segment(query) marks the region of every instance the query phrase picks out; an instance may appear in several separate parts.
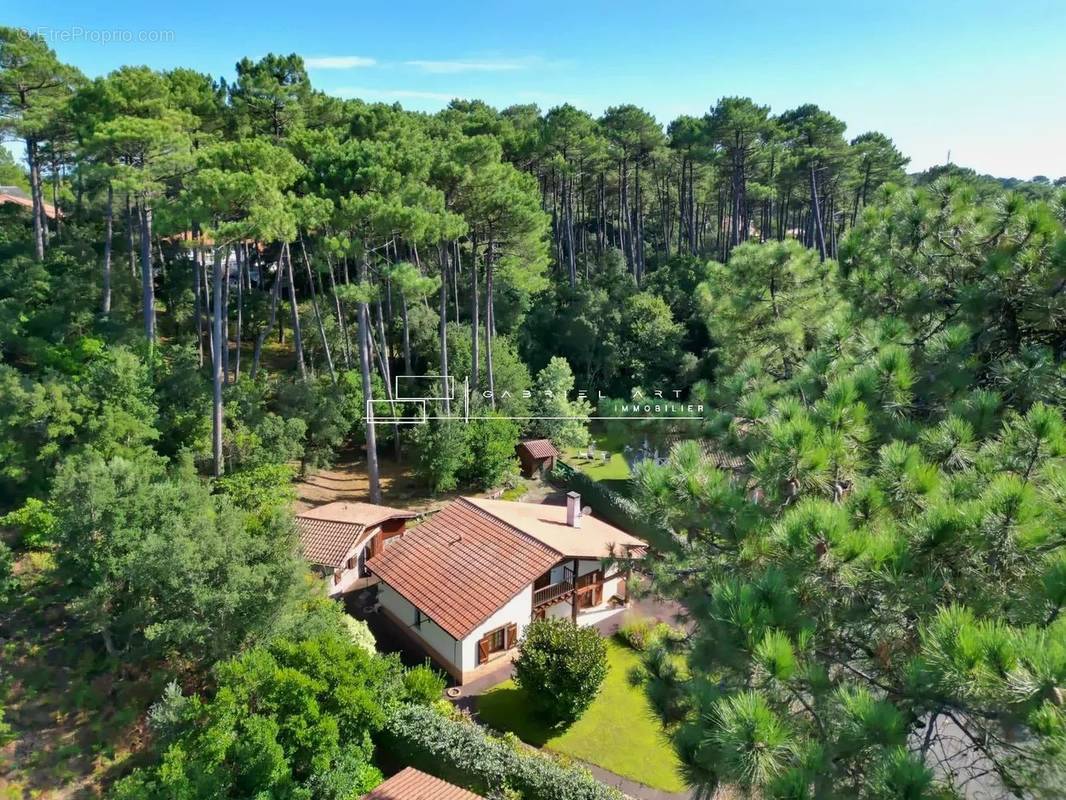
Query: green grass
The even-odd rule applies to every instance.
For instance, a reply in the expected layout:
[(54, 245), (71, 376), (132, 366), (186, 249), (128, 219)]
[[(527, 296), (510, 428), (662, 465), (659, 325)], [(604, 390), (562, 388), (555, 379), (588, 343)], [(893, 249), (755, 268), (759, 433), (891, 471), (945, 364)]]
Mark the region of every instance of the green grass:
[(639, 655), (612, 640), (607, 640), (609, 672), (597, 697), (580, 719), (564, 731), (550, 728), (533, 716), (526, 694), (509, 680), (479, 698), (478, 709), (481, 721), (497, 730), (510, 731), (529, 744), (596, 765), (622, 776), (654, 788), (672, 792), (685, 791), (677, 757), (640, 686), (631, 685), (629, 674), (639, 663)]
[(565, 462), (583, 472), (590, 477), (598, 481), (627, 481), (631, 476), (628, 464), (622, 454), (617, 452), (611, 453), (610, 461), (604, 464), (601, 454), (602, 450), (597, 449), (597, 457), (590, 461), (587, 457), (587, 449), (565, 448), (563, 455)]

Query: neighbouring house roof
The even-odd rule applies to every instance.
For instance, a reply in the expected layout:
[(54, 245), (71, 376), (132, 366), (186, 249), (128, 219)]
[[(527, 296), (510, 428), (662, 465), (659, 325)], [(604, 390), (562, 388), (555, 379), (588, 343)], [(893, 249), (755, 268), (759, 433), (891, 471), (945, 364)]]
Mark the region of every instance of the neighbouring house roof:
[(481, 796), (411, 767), (407, 767), (381, 784), (364, 798), (364, 800), (484, 800)]
[[(32, 209), (33, 205), (31, 197), (23, 190), (16, 186), (0, 186), (0, 204), (15, 204)], [(42, 201), (45, 216), (51, 219), (55, 219), (56, 215), (56, 210), (53, 205)]]
[(333, 502), (313, 508), (296, 515), (296, 521), (305, 558), (311, 563), (331, 567), (341, 567), (345, 557), (368, 530), (392, 519), (409, 519), (418, 515), (413, 512), (366, 503)]
[(369, 569), (457, 640), (464, 637), (562, 558), (603, 558), (623, 551), (634, 558), (643, 558), (647, 549), (644, 541), (589, 515), (583, 515), (580, 529), (566, 525), (566, 507), (473, 498), (459, 498), (368, 562)]
[(581, 515), (581, 528), (575, 528), (567, 524), (567, 510), (565, 506), (470, 498), (469, 502), (497, 518), (550, 547), (563, 557), (602, 558), (630, 550), (634, 556), (638, 556), (637, 548), (646, 547), (644, 541), (608, 523), (589, 514)]
[(560, 454), (553, 444), (550, 439), (540, 439), (538, 440), (529, 440), (520, 442), (518, 448), (526, 451), (533, 459), (540, 459), (559, 456)]
[(462, 639), (560, 559), (559, 552), (535, 538), (526, 535), (483, 509), (467, 498), (459, 498), (414, 529), (407, 532), (386, 550), (369, 561), (368, 566), (379, 577), (456, 639)]

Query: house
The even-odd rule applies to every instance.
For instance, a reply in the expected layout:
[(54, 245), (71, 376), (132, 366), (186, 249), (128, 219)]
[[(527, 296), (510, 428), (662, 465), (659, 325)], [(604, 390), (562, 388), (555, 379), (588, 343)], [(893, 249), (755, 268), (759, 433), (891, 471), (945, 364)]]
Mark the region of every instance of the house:
[(303, 555), (322, 575), (331, 577), (330, 595), (339, 595), (351, 590), (366, 574), (365, 560), (380, 552), (396, 537), (403, 533), (407, 520), (418, 516), (413, 512), (367, 503), (332, 502), (295, 515)]
[(520, 461), (522, 474), (527, 478), (531, 478), (546, 471), (550, 472), (555, 467), (556, 459), (561, 455), (549, 439), (521, 441), (516, 447), (516, 453)]
[(625, 561), (644, 557), (645, 542), (581, 510), (579, 494), (570, 492), (565, 506), (470, 498), (456, 500), (366, 562), (372, 573), (380, 579), (377, 589), (381, 612), (460, 683), (472, 679), (485, 664), (511, 655), (525, 627), (534, 619), (552, 616), (567, 618), (580, 625), (597, 623), (627, 605), (628, 565), (603, 566), (603, 560), (612, 556)]
[(484, 800), (481, 796), (411, 767), (407, 767), (381, 784), (362, 799), (364, 800)]
[[(18, 205), (32, 210), (33, 206), (33, 201), (29, 194), (18, 186), (2, 185), (0, 188), (0, 205)], [(55, 219), (57, 215), (56, 207), (42, 200), (41, 203), (44, 215), (49, 219)]]

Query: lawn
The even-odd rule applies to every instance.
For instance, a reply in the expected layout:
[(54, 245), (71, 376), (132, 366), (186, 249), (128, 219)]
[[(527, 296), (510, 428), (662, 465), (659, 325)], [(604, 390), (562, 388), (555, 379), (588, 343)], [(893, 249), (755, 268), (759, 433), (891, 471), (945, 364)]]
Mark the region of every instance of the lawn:
[(630, 684), (629, 673), (640, 663), (638, 654), (612, 640), (607, 640), (609, 671), (599, 694), (581, 718), (562, 733), (549, 728), (532, 716), (527, 696), (511, 681), (507, 681), (479, 698), (478, 709), (481, 721), (498, 730), (511, 731), (527, 743), (596, 765), (622, 776), (654, 788), (672, 792), (684, 791), (679, 762), (641, 687)]
[(597, 449), (596, 458), (590, 461), (587, 457), (587, 450), (583, 448), (572, 448), (564, 448), (563, 456), (566, 463), (583, 472), (590, 477), (598, 481), (627, 481), (631, 476), (628, 464), (622, 454), (617, 452), (612, 452), (610, 460), (605, 463), (602, 459), (602, 450)]

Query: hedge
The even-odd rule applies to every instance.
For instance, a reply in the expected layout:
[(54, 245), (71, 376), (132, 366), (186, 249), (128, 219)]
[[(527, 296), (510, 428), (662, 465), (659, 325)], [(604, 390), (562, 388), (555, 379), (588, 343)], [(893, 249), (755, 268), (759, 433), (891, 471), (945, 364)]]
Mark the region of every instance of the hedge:
[(434, 708), (423, 706), (404, 706), (390, 717), (380, 738), (382, 747), (396, 759), (487, 797), (502, 797), (508, 792), (518, 792), (524, 800), (621, 800), (622, 796), (618, 791), (597, 781), (586, 770), (562, 764), (550, 757), (492, 736), (474, 722), (447, 716)]

